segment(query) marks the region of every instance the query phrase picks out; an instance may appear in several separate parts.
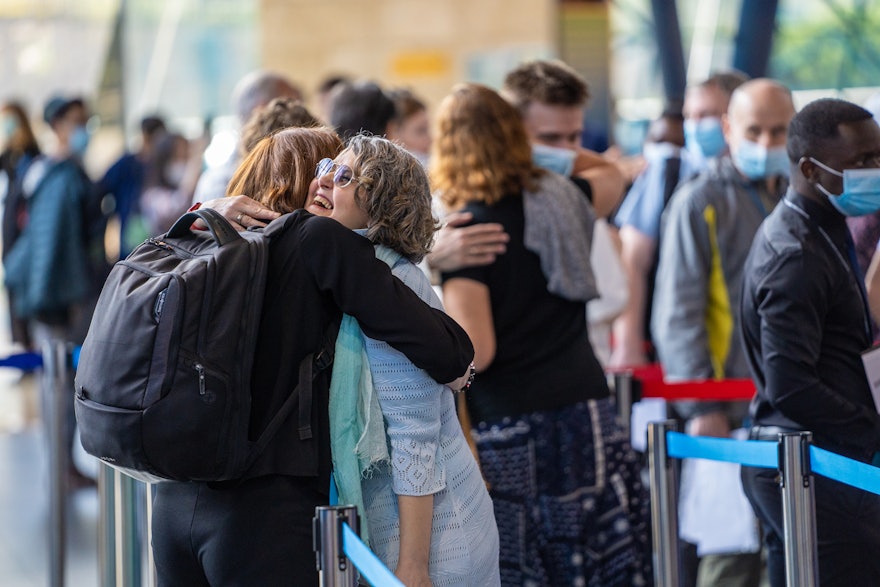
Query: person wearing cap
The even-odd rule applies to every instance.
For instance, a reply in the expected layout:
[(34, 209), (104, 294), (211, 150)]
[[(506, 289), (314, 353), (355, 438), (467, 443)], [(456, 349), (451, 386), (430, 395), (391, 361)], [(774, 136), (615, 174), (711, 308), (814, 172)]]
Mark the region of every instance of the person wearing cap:
[[(5, 284), (12, 294), (16, 312), (27, 320), (36, 348), (43, 348), (48, 341), (63, 341), (81, 345), (90, 317), (89, 306), (94, 304), (100, 284), (105, 276), (102, 244), (103, 224), (93, 185), (82, 167), (81, 158), (89, 142), (87, 127), (88, 111), (82, 98), (54, 97), (44, 107), (44, 119), (53, 132), (54, 140), (48, 149), (30, 165), (22, 180), (27, 218), (20, 235), (4, 258)], [(67, 394), (64, 437), (68, 447), (72, 449), (75, 423), (73, 413), (73, 395)], [(77, 471), (70, 459), (66, 480), (69, 491), (84, 486), (90, 481)], [(44, 409), (50, 397), (42, 397)]]

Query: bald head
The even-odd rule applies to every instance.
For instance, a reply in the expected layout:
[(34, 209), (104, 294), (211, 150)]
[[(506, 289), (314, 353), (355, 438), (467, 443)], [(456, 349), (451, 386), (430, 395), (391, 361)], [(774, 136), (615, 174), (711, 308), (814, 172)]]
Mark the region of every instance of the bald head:
[(795, 112), (792, 96), (789, 89), (777, 81), (765, 78), (760, 78), (743, 83), (732, 94), (726, 117), (726, 135), (736, 135), (727, 137), (732, 148), (732, 140), (740, 140), (744, 138), (768, 148), (785, 145), (787, 127)]
[(786, 86), (775, 80), (767, 78), (759, 78), (743, 83), (732, 93), (728, 110), (728, 116), (735, 111), (744, 109), (775, 108), (788, 109), (793, 117), (794, 109), (791, 92)]
[[(760, 78), (742, 84), (732, 94), (728, 110), (723, 122), (725, 137), (728, 143), (732, 159), (739, 170), (752, 179), (771, 175), (786, 174), (788, 170), (788, 161), (784, 154), (788, 125), (795, 114), (795, 110), (790, 90), (775, 80)], [(770, 158), (762, 164), (756, 164), (755, 158), (766, 159)], [(763, 170), (769, 164), (769, 168)]]
[(233, 92), (233, 100), (237, 114), (242, 125), (246, 123), (254, 111), (258, 108), (266, 105), (273, 99), (281, 97), (287, 97), (302, 101), (302, 93), (295, 85), (286, 78), (278, 74), (268, 71), (258, 70), (248, 74), (239, 80)]

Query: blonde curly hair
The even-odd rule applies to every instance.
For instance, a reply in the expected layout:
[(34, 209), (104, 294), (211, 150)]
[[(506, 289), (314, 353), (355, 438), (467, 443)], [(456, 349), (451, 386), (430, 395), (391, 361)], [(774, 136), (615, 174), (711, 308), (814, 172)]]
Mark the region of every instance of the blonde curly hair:
[(344, 145), (334, 130), (324, 127), (311, 128), (287, 128), (260, 140), (236, 170), (226, 190), (226, 196), (245, 194), (272, 210), (283, 214), (302, 208), (305, 204), (311, 182), (315, 176), (315, 169), (320, 159), (336, 157)]
[(454, 211), (469, 202), (476, 201), (491, 205), (512, 194), (519, 194), (526, 189), (534, 189), (543, 171), (532, 163), (531, 147), (519, 112), (496, 92), (485, 86), (470, 83), (456, 86), (451, 94), (444, 99), (437, 112), (430, 162), (430, 175), (433, 186), (446, 206)]
[(403, 148), (388, 139), (362, 134), (351, 137), (344, 152), (352, 154), (354, 159), (353, 172), (360, 179), (355, 194), (356, 201), (368, 216), (367, 238), (375, 243), (387, 246), (416, 264), (428, 253), (438, 226), (433, 216), (431, 205), (432, 201), (430, 185), (426, 174), (420, 162)]

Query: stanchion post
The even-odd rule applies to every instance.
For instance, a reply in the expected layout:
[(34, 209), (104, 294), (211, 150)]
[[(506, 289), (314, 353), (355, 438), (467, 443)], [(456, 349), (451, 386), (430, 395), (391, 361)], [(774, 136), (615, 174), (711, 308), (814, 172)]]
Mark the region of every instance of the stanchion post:
[(148, 483), (145, 490), (145, 505), (146, 509), (145, 522), (146, 540), (141, 549), (144, 553), (146, 572), (147, 587), (156, 587), (158, 580), (152, 548), (152, 524), (153, 502), (153, 485)]
[(781, 478), (786, 584), (789, 587), (815, 587), (818, 583), (818, 568), (814, 486), (809, 459), (809, 449), (811, 441), (811, 433), (807, 432), (780, 434), (779, 465)]
[(134, 479), (114, 469), (113, 473), (114, 485), (115, 555), (116, 587), (131, 587), (140, 586), (142, 579), (141, 552), (137, 519), (137, 505), (142, 502), (136, 499), (141, 482)]
[(66, 476), (70, 455), (65, 441), (68, 424), (67, 419), (65, 394), (72, 394), (73, 390), (64, 389), (68, 378), (67, 349), (66, 342), (51, 339), (42, 346), (44, 368), (42, 378), (44, 404), (49, 412), (44, 417), (49, 449), (48, 453), (50, 496), (50, 587), (63, 587), (64, 583), (66, 524), (65, 502)]
[(99, 579), (101, 587), (115, 587), (116, 583), (115, 532), (115, 499), (114, 472), (111, 467), (103, 463), (99, 463), (98, 489), (100, 514), (99, 519), (98, 546), (98, 558), (100, 575)]
[(623, 427), (628, 436), (630, 431), (632, 412), (632, 407), (634, 402), (633, 391), (633, 376), (632, 371), (614, 372), (614, 394), (619, 416)]
[(347, 523), (355, 532), (359, 531), (356, 506), (350, 505), (317, 507), (315, 516), (313, 520), (313, 538), (320, 587), (356, 587), (358, 583), (358, 574), (356, 569), (343, 551), (343, 539), (342, 524)]
[(677, 430), (677, 424), (674, 420), (648, 423), (648, 445), (651, 513), (655, 585), (659, 587), (679, 587), (680, 573), (678, 519), (677, 470), (673, 461), (667, 455), (667, 432)]

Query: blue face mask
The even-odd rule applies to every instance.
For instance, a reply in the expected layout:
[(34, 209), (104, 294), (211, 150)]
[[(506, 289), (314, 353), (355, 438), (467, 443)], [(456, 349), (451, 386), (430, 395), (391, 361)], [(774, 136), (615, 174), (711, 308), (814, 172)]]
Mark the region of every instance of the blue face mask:
[(709, 117), (697, 120), (689, 119), (684, 121), (684, 130), (686, 149), (701, 158), (713, 158), (722, 154), (727, 144), (724, 137), (720, 118)]
[(7, 139), (11, 138), (18, 129), (18, 121), (12, 116), (4, 116), (0, 118), (0, 137)]
[(88, 146), (90, 138), (90, 134), (84, 126), (78, 126), (73, 132), (70, 138), (70, 147), (72, 152), (77, 155), (83, 155)]
[(810, 157), (811, 161), (827, 171), (843, 178), (843, 192), (838, 195), (832, 194), (818, 182), (815, 186), (827, 196), (834, 207), (845, 216), (861, 216), (880, 211), (880, 168), (850, 169), (845, 169), (841, 172), (827, 166), (814, 158)]
[(570, 176), (573, 170), (574, 163), (577, 153), (571, 150), (538, 144), (532, 144), (532, 159), (534, 164), (539, 167), (566, 177)]
[(789, 176), (789, 162), (785, 146), (767, 148), (757, 143), (743, 139), (731, 155), (737, 169), (751, 180), (757, 180), (775, 176)]

